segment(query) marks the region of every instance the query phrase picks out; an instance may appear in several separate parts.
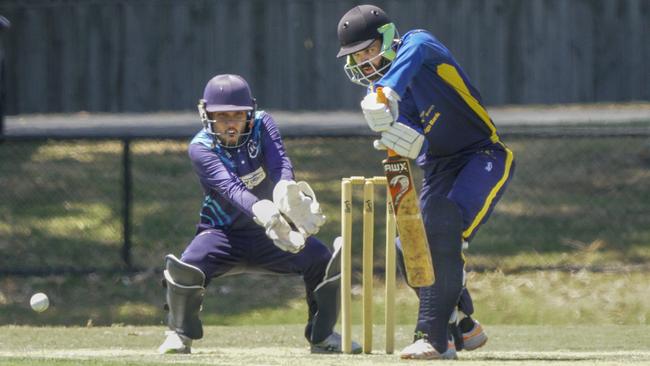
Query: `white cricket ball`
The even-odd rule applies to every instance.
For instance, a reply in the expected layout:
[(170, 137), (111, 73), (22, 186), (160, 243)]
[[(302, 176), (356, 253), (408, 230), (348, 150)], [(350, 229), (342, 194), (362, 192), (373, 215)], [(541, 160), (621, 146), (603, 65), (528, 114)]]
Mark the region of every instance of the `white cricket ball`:
[(30, 305), (34, 311), (38, 312), (42, 312), (46, 310), (49, 306), (49, 300), (46, 294), (42, 293), (36, 293), (31, 297), (30, 301)]

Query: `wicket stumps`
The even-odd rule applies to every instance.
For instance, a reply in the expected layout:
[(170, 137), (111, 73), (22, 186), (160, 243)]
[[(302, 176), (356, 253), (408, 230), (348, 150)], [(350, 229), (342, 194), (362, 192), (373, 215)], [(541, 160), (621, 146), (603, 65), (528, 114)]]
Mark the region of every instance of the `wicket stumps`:
[(362, 266), (363, 278), (362, 282), (363, 294), (363, 331), (362, 344), (364, 353), (372, 353), (373, 323), (372, 317), (373, 269), (374, 217), (374, 187), (376, 183), (386, 187), (386, 247), (385, 270), (385, 350), (387, 354), (392, 354), (394, 350), (394, 331), (396, 252), (395, 246), (396, 226), (390, 193), (387, 188), (386, 177), (373, 177), (369, 178), (357, 176), (342, 179), (341, 188), (341, 234), (343, 238), (341, 256), (341, 293), (342, 347), (344, 353), (351, 353), (352, 349), (351, 328), (351, 277), (352, 267), (351, 263), (352, 251), (352, 185), (363, 185), (363, 255)]

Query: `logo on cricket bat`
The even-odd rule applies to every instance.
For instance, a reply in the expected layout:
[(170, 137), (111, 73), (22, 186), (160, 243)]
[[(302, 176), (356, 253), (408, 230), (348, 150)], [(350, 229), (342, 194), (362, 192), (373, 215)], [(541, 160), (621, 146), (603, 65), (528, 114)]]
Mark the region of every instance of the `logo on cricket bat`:
[(406, 161), (402, 161), (398, 162), (392, 162), (384, 164), (384, 168), (385, 172), (396, 173), (408, 172), (409, 170), (408, 166)]
[(391, 178), (389, 184), (391, 191), (398, 191), (394, 194), (394, 198), (395, 206), (399, 207), (401, 202), (402, 197), (407, 193), (410, 187), (410, 179), (405, 175), (398, 175)]

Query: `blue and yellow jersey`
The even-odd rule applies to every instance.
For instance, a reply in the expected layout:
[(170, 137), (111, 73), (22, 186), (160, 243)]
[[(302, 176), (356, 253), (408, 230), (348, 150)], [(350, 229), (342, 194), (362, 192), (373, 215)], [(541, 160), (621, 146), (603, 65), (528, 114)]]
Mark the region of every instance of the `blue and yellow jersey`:
[(424, 134), (426, 138), (423, 153), (417, 161), (421, 164), (439, 158), (477, 150), (499, 142), (499, 138), (495, 127), (482, 103), (480, 94), (471, 84), (469, 80), (448, 49), (429, 32), (422, 30), (413, 30), (404, 35), (388, 72), (374, 86), (390, 87), (401, 96), (398, 121), (407, 124)]

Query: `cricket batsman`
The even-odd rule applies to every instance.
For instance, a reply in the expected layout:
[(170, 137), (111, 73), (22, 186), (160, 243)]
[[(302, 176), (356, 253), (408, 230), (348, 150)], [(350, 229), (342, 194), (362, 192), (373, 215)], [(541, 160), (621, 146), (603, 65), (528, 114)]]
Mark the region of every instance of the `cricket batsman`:
[[(401, 357), (407, 359), (456, 359), (456, 349), (474, 350), (485, 344), (488, 339), (480, 324), (472, 318), (473, 304), (465, 285), (463, 246), (470, 242), (481, 225), (486, 221), (508, 185), (514, 170), (513, 153), (501, 142), (494, 125), (481, 102), (481, 97), (448, 49), (430, 33), (424, 30), (412, 30), (400, 37), (395, 26), (382, 9), (371, 5), (360, 5), (349, 10), (340, 20), (337, 31), (340, 47), (337, 57), (346, 57), (344, 69), (351, 82), (368, 87), (368, 93), (361, 103), (362, 112), (370, 128), (381, 135), (374, 143), (375, 149), (389, 149), (404, 157), (412, 159), (425, 171), (420, 196), (420, 207), (433, 263), (435, 278), (434, 285), (415, 289), (419, 298), (419, 310), (413, 343), (402, 350)], [(402, 244), (398, 242), (398, 256), (403, 270)]]
[[(326, 221), (313, 190), (305, 181), (296, 182), (292, 165), (288, 157), (275, 121), (270, 114), (256, 108), (256, 102), (246, 81), (239, 75), (217, 75), (208, 82), (197, 108), (203, 127), (189, 143), (189, 157), (205, 194), (195, 236), (178, 259), (171, 253), (165, 257), (164, 280), (169, 331), (159, 349), (159, 353), (190, 353), (193, 340), (202, 338), (203, 330), (199, 315), (206, 287), (213, 278), (249, 271), (301, 275), (305, 283), (308, 314), (305, 336), (310, 344), (312, 353), (341, 353), (341, 336), (333, 331), (339, 313), (340, 258), (340, 242), (334, 244), (334, 254), (321, 242), (313, 236)], [(354, 342), (353, 351), (359, 353), (362, 347)]]

